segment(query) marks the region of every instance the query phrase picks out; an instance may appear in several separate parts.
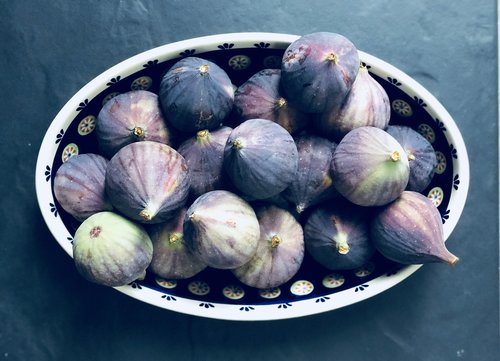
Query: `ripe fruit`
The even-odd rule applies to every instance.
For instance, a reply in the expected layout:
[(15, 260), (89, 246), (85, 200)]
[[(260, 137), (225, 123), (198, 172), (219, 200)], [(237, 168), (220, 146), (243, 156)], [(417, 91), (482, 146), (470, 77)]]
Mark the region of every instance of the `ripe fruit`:
[(249, 261), (253, 256), (257, 248), (260, 232), (258, 220), (252, 207), (240, 197), (230, 192), (223, 190), (216, 190), (204, 194), (195, 200), (186, 213), (183, 227), (185, 240), (189, 249), (206, 264), (211, 267), (221, 269), (230, 269), (238, 267)]
[(143, 227), (118, 214), (111, 212), (99, 212), (86, 219), (79, 227), (75, 234), (73, 244), (73, 256), (76, 268), (85, 279), (102, 285), (115, 287), (125, 285), (139, 278), (144, 277), (146, 270), (152, 259), (153, 248), (151, 240)]
[(430, 199), (420, 193), (412, 191), (404, 191), (397, 200), (382, 208), (375, 216), (371, 224), (371, 236), (375, 246), (379, 252), (387, 258), (402, 264), (421, 264), (433, 262), (442, 262), (454, 265), (460, 259), (447, 250), (445, 245), (441, 217), (439, 212)]
[(320, 113), (341, 103), (351, 88), (358, 73), (360, 61), (358, 51), (351, 41), (339, 34), (326, 32), (317, 32), (302, 36), (289, 45), (283, 56), (281, 68), (281, 83), (287, 98), (303, 112)]
[(100, 151), (106, 157), (110, 158), (120, 149), (124, 146), (134, 142), (147, 140), (154, 141), (170, 145), (171, 135), (167, 127), (159, 106), (158, 97), (155, 93), (143, 90), (135, 90), (117, 95), (106, 103), (98, 114), (96, 126), (96, 135)]
[(381, 129), (374, 127), (365, 126), (354, 129), (347, 134), (338, 145), (332, 158), (331, 171), (334, 185), (339, 192), (352, 203), (363, 206), (379, 206), (384, 205), (396, 199), (407, 186), (409, 175), (409, 165), (405, 151), (393, 137)]
[(234, 90), (230, 79), (224, 70), (214, 63), (204, 59), (192, 56), (180, 60), (171, 67), (164, 76), (161, 81), (159, 95), (160, 103), (168, 122), (176, 129), (186, 132), (194, 132), (205, 129), (211, 130), (220, 126), (232, 109), (234, 98)]
[(276, 195), (285, 189), (296, 176), (298, 164), (298, 157), (297, 148), (291, 135), (283, 127), (269, 120), (261, 119), (250, 119), (236, 127), (229, 136), (224, 151), (224, 167), (233, 185), (244, 194), (255, 199), (265, 199)]
[(389, 124), (391, 110), (388, 95), (382, 86), (371, 76), (366, 67), (362, 65), (349, 93), (340, 105), (329, 109), (318, 116), (317, 122), (314, 123), (317, 129), (323, 134), (338, 142), (351, 130), (361, 126), (373, 126), (385, 130)]
[(113, 208), (105, 192), (105, 174), (108, 160), (99, 154), (87, 153), (74, 156), (70, 158), (60, 166), (54, 179), (54, 196), (61, 205), (63, 209), (79, 221), (83, 221), (93, 214), (102, 211), (111, 211)]
[(107, 193), (114, 207), (131, 219), (144, 223), (161, 223), (172, 217), (179, 208), (183, 206), (186, 201), (190, 187), (188, 169), (184, 158), (176, 151), (168, 145), (149, 141), (144, 141), (127, 145), (115, 154), (108, 164), (105, 183)]
[(304, 255), (304, 240), (302, 228), (291, 213), (281, 208), (271, 205), (266, 205), (258, 208), (256, 212), (260, 227), (260, 237), (257, 249), (251, 260), (239, 267), (233, 269), (233, 274), (243, 283), (250, 286), (263, 289), (276, 287), (290, 280), (298, 271), (302, 263)]

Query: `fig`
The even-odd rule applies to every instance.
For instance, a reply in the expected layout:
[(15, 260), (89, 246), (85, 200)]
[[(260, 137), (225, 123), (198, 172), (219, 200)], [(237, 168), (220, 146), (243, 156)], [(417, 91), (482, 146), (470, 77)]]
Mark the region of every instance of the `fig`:
[(85, 220), (76, 231), (73, 242), (73, 256), (75, 265), (79, 273), (86, 279), (97, 284), (114, 287), (126, 285), (135, 280), (144, 278), (147, 269), (152, 259), (153, 247), (150, 237), (142, 226), (114, 212), (104, 211), (94, 214)]
[(401, 144), (407, 154), (409, 162), (410, 172), (408, 184), (405, 190), (410, 190), (420, 192), (424, 191), (430, 183), (435, 173), (435, 168), (437, 164), (436, 154), (432, 145), (426, 138), (409, 126), (399, 125), (391, 125), (385, 130), (391, 135)]
[(318, 116), (318, 120), (314, 124), (324, 137), (326, 136), (338, 142), (352, 129), (362, 126), (373, 126), (385, 130), (389, 123), (391, 111), (388, 95), (384, 89), (370, 74), (367, 68), (362, 64), (360, 67), (358, 74), (349, 92), (343, 101), (339, 106), (335, 106), (322, 113)]
[(308, 253), (320, 264), (330, 270), (351, 270), (362, 266), (368, 262), (375, 253), (375, 249), (370, 239), (369, 217), (366, 210), (358, 206), (344, 202), (332, 202), (327, 205), (323, 205), (314, 209), (311, 213), (306, 222), (304, 228), (304, 232), (305, 246)]
[(206, 192), (223, 188), (223, 176), (224, 172), (223, 168), (224, 148), (232, 128), (223, 126), (213, 131), (206, 129), (197, 132), (196, 136), (188, 138), (176, 149), (185, 159), (189, 170), (191, 183), (190, 189), (194, 199)]
[(224, 149), (224, 167), (233, 185), (241, 192), (255, 199), (262, 199), (269, 198), (283, 191), (292, 181), (296, 177), (298, 165), (298, 152), (293, 138), (288, 131), (278, 124), (266, 119), (249, 119), (233, 129), (229, 136)]
[(280, 88), (281, 69), (263, 69), (252, 76), (244, 83), (237, 88), (234, 98), (234, 110), (237, 114), (237, 118), (241, 121), (258, 118), (267, 119), (277, 123), (293, 134), (306, 127), (308, 120), (308, 115), (299, 110), (284, 97)]
[(234, 193), (224, 190), (214, 190), (206, 193), (197, 198), (187, 211), (184, 219), (183, 230), (187, 247), (208, 266), (218, 269), (230, 269), (238, 267), (246, 263), (252, 258), (256, 251), (260, 234), (259, 223), (253, 208), (245, 201)]
[(154, 141), (170, 145), (171, 135), (163, 117), (159, 104), (158, 96), (154, 93), (144, 90), (133, 90), (118, 95), (107, 101), (99, 112), (96, 123), (96, 136), (98, 143), (100, 154), (110, 158), (120, 149), (124, 146), (134, 142), (147, 140)]
[(153, 254), (149, 269), (153, 273), (166, 279), (184, 279), (189, 278), (197, 274), (206, 268), (206, 265), (197, 257), (189, 251), (184, 240), (183, 223), (187, 208), (182, 207), (172, 219), (160, 224), (155, 224), (150, 226), (149, 233), (153, 246)]
[(260, 227), (260, 236), (257, 249), (251, 260), (243, 265), (232, 270), (237, 279), (249, 286), (264, 289), (278, 287), (291, 279), (298, 271), (302, 263), (304, 256), (304, 240), (302, 227), (290, 212), (273, 205), (268, 205), (257, 208), (256, 213)]
[(76, 219), (81, 222), (93, 214), (102, 211), (111, 211), (113, 208), (105, 192), (105, 176), (108, 160), (99, 154), (89, 153), (72, 156), (58, 168), (54, 180), (54, 195), (57, 200), (65, 211)]
[(403, 264), (422, 264), (436, 262), (440, 262), (454, 265), (460, 260), (446, 248), (441, 217), (438, 210), (430, 199), (420, 193), (413, 191), (404, 191), (398, 199), (382, 208), (376, 213), (371, 223), (370, 232), (374, 246), (382, 255), (391, 260)]
[(407, 155), (402, 147), (390, 134), (379, 128), (368, 126), (363, 126), (352, 130), (340, 141), (334, 152), (330, 169), (334, 185), (341, 195), (353, 203), (362, 206), (382, 206), (396, 199), (400, 195), (407, 185), (409, 177), (409, 167)]
[(232, 110), (234, 99), (234, 89), (231, 81), (226, 72), (215, 63), (198, 57), (191, 56), (178, 61), (168, 70), (161, 80), (159, 94), (160, 103), (168, 123), (182, 132), (193, 132), (205, 129), (211, 130), (220, 126)]
[(281, 66), (281, 83), (287, 99), (303, 112), (320, 113), (341, 103), (349, 92), (358, 73), (360, 61), (358, 51), (352, 42), (340, 34), (328, 32), (316, 32), (302, 36), (290, 44), (284, 53)]
[(295, 138), (299, 158), (297, 176), (291, 183), (282, 193), (285, 198), (295, 205), (297, 213), (302, 213), (306, 208), (332, 198), (339, 194), (333, 184), (330, 174), (330, 166), (333, 154), (337, 144), (319, 136), (308, 134), (303, 134)]
[(190, 184), (188, 170), (185, 159), (175, 150), (171, 147), (161, 143), (149, 141), (143, 141), (129, 144), (118, 151), (111, 159), (106, 170), (105, 187), (110, 200), (114, 207), (129, 218), (144, 223), (161, 223), (171, 218), (179, 208), (185, 204), (189, 191)]

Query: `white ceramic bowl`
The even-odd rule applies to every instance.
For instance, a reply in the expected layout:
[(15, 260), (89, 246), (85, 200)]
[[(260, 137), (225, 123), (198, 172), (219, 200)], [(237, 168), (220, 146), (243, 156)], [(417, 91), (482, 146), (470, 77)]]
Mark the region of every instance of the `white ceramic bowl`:
[[(57, 169), (66, 159), (77, 154), (97, 151), (94, 130), (96, 117), (103, 104), (116, 94), (135, 89), (146, 89), (157, 93), (162, 75), (178, 59), (191, 55), (205, 58), (215, 62), (227, 71), (235, 86), (239, 85), (261, 68), (279, 68), (283, 51), (298, 36), (272, 33), (231, 33), (190, 39), (158, 47), (132, 57), (105, 71), (87, 84), (66, 103), (49, 126), (40, 148), (36, 169), (36, 191), (42, 215), (55, 239), (68, 254), (72, 257), (72, 239), (78, 223), (66, 214), (54, 198), (53, 181)], [(325, 270), (313, 262), (306, 262), (299, 273), (290, 281), (277, 289), (261, 292), (238, 283), (227, 271), (207, 270), (189, 280), (175, 281), (164, 280), (150, 275), (144, 279), (116, 289), (129, 296), (159, 307), (188, 314), (212, 318), (236, 320), (263, 320), (282, 319), (309, 315), (332, 310), (364, 300), (388, 289), (399, 283), (416, 271), (421, 265), (404, 266), (376, 258), (365, 266), (350, 272), (333, 272)], [(434, 96), (402, 71), (375, 57), (360, 51), (360, 58), (369, 68), (370, 73), (381, 83), (389, 95), (392, 107), (391, 124), (408, 124), (425, 136), (435, 148), (438, 162), (433, 183), (423, 192), (434, 201), (442, 216), (445, 238), (449, 237), (460, 218), (465, 203), (469, 185), (469, 163), (464, 141), (456, 124), (450, 115)]]

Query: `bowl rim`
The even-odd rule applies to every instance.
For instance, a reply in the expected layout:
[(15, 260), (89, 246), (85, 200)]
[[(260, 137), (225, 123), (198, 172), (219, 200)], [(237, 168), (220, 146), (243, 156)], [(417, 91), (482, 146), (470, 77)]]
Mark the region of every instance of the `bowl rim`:
[[(124, 77), (137, 71), (139, 67), (153, 59), (166, 60), (177, 56), (184, 50), (194, 48), (200, 53), (210, 50), (217, 50), (217, 44), (234, 43), (234, 49), (252, 47), (257, 42), (264, 42), (272, 44), (272, 48), (286, 48), (290, 43), (297, 39), (300, 35), (266, 32), (237, 32), (202, 36), (170, 43), (147, 50), (126, 59), (109, 68), (96, 76), (73, 95), (58, 112), (49, 125), (41, 143), (36, 163), (35, 186), (37, 201), (43, 218), (52, 235), (67, 254), (72, 258), (72, 246), (69, 240), (71, 236), (60, 218), (56, 218), (46, 205), (53, 202), (51, 186), (47, 179), (50, 175), (50, 167), (59, 145), (53, 141), (61, 130), (65, 131), (78, 112), (75, 110), (83, 99), (91, 99), (106, 88), (106, 83), (118, 74)], [(255, 305), (253, 312), (242, 312), (238, 308), (245, 307), (245, 304), (234, 304), (216, 303), (209, 311), (199, 306), (200, 301), (175, 296), (179, 302), (166, 303), (158, 295), (159, 291), (143, 287), (140, 292), (130, 285), (114, 288), (133, 298), (158, 307), (186, 314), (217, 319), (234, 320), (273, 320), (293, 318), (316, 314), (344, 307), (372, 297), (395, 286), (418, 270), (423, 265), (411, 265), (405, 267), (390, 278), (382, 275), (370, 281), (370, 288), (349, 297), (338, 297), (343, 291), (335, 294), (335, 302), (318, 302), (314, 299), (293, 300), (294, 307), (292, 312), (277, 313), (266, 305)], [(460, 174), (460, 190), (454, 192), (449, 207), (455, 209), (443, 227), (445, 239), (448, 239), (456, 226), (464, 209), (468, 192), (470, 175), (468, 155), (464, 141), (457, 125), (443, 105), (426, 89), (414, 79), (401, 70), (381, 59), (358, 49), (361, 61), (368, 64), (379, 73), (389, 74), (401, 81), (403, 90), (408, 94), (417, 95), (427, 103), (426, 111), (446, 125), (448, 142), (456, 148), (459, 160), (453, 159), (453, 166)]]

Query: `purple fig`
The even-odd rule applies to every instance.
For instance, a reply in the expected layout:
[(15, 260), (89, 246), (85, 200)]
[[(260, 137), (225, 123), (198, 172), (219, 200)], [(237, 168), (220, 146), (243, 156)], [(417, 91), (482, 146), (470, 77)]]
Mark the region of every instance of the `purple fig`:
[(288, 100), (304, 112), (320, 113), (342, 102), (351, 88), (358, 73), (360, 61), (358, 51), (351, 41), (339, 34), (327, 32), (316, 32), (301, 37), (290, 44), (283, 55), (281, 69), (281, 83)]
[(340, 105), (332, 108), (320, 114), (315, 125), (321, 133), (338, 142), (352, 129), (362, 126), (373, 126), (385, 130), (389, 123), (391, 111), (388, 95), (384, 89), (370, 74), (366, 66), (361, 65), (357, 76), (348, 94)]
[(341, 141), (336, 148), (332, 159), (331, 170), (334, 185), (341, 195), (353, 203), (362, 206), (379, 206), (384, 205), (396, 199), (406, 187), (409, 177), (409, 166), (407, 156), (401, 145), (388, 133), (376, 127), (365, 126), (351, 130)]
[(426, 189), (432, 180), (435, 173), (435, 168), (437, 164), (437, 160), (435, 150), (429, 141), (419, 133), (408, 126), (398, 125), (391, 125), (385, 130), (390, 134), (401, 144), (408, 156), (410, 170), (410, 174), (408, 184), (406, 190), (421, 192)]
[(299, 110), (286, 100), (280, 88), (281, 69), (264, 69), (256, 73), (240, 86), (236, 89), (234, 101), (234, 109), (240, 121), (258, 118), (271, 120), (279, 124), (292, 134), (304, 129), (308, 121), (308, 116)]
[(113, 206), (125, 215), (134, 220), (145, 223), (161, 223), (171, 218), (179, 208), (183, 206), (186, 201), (190, 187), (188, 170), (185, 160), (179, 153), (169, 146), (158, 142), (144, 141), (129, 144), (118, 151), (109, 162), (106, 172), (106, 191)]
[(111, 211), (113, 208), (105, 192), (105, 176), (108, 160), (99, 154), (87, 153), (71, 157), (58, 168), (54, 180), (54, 195), (57, 200), (65, 211), (81, 222), (93, 214), (102, 211)]
[(367, 263), (375, 253), (375, 249), (370, 239), (369, 232), (369, 220), (366, 209), (344, 202), (333, 202), (328, 205), (324, 205), (314, 209), (308, 218), (304, 227), (304, 231), (305, 245), (308, 252), (318, 263), (331, 270), (348, 270), (360, 267)]
[(78, 271), (86, 280), (102, 285), (114, 287), (126, 285), (138, 279), (143, 279), (152, 258), (153, 248), (150, 237), (142, 226), (120, 215), (113, 212), (104, 211), (93, 214), (80, 225), (76, 231), (73, 242), (73, 258)]
[(134, 142), (146, 140), (169, 144), (171, 136), (161, 112), (157, 95), (151, 92), (143, 90), (133, 90), (116, 96), (104, 104), (97, 117), (96, 130), (96, 135), (100, 151), (106, 157), (110, 158), (120, 149), (124, 146)]
[(191, 182), (191, 195), (195, 198), (209, 191), (223, 188), (223, 176), (224, 172), (223, 168), (224, 148), (229, 135), (233, 129), (224, 126), (213, 131), (205, 130), (198, 131), (195, 137), (190, 137), (181, 144), (177, 150), (185, 159), (189, 170)]
[(176, 129), (186, 132), (194, 132), (205, 129), (214, 129), (220, 126), (232, 110), (234, 98), (234, 91), (232, 83), (226, 72), (215, 63), (198, 57), (187, 57), (176, 62), (167, 72), (162, 79), (160, 84), (159, 99), (167, 121)]
[(304, 240), (302, 227), (296, 220), (292, 214), (285, 210), (272, 205), (268, 205), (257, 208), (256, 212), (260, 227), (260, 237), (257, 249), (252, 259), (243, 265), (234, 269), (233, 272), (237, 279), (249, 286), (264, 289), (278, 287), (291, 279), (298, 271), (302, 263), (304, 255)]
[(398, 199), (379, 210), (372, 221), (371, 226), (371, 237), (376, 248), (382, 255), (393, 261), (404, 264), (421, 264), (435, 262), (441, 262), (455, 265), (459, 259), (448, 250), (445, 245), (441, 215), (430, 199), (420, 193), (412, 191), (404, 191)]
[(283, 191), (296, 177), (298, 164), (298, 157), (297, 148), (291, 135), (281, 126), (269, 120), (261, 119), (250, 119), (237, 126), (230, 134), (224, 150), (224, 167), (233, 185), (242, 193), (256, 199), (263, 199), (271, 197)]
[(260, 234), (259, 223), (253, 208), (245, 201), (234, 193), (223, 190), (214, 190), (206, 193), (197, 198), (187, 211), (185, 216), (183, 230), (186, 244), (190, 250), (206, 264), (212, 268), (223, 269), (233, 269), (246, 263), (252, 258), (256, 251)]
[(294, 204), (297, 212), (302, 213), (306, 208), (339, 195), (333, 184), (330, 174), (330, 166), (335, 148), (337, 144), (319, 136), (304, 134), (297, 136), (295, 140), (299, 156), (297, 176), (291, 183), (282, 193), (284, 197)]
[(184, 279), (192, 277), (206, 268), (206, 265), (187, 248), (183, 233), (183, 225), (184, 219), (187, 209), (183, 206), (172, 219), (160, 224), (151, 225), (149, 233), (153, 246), (153, 254), (149, 269), (153, 273), (165, 279)]

